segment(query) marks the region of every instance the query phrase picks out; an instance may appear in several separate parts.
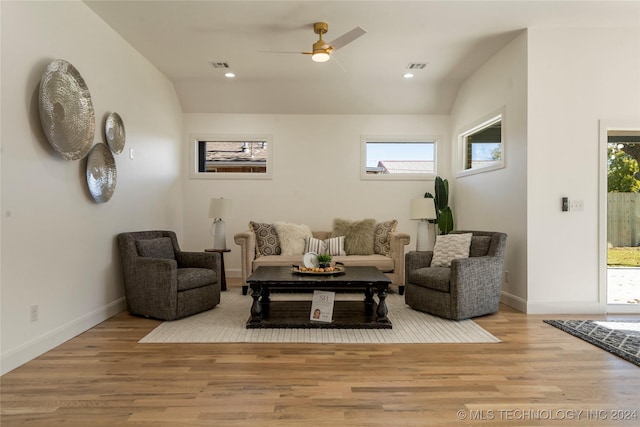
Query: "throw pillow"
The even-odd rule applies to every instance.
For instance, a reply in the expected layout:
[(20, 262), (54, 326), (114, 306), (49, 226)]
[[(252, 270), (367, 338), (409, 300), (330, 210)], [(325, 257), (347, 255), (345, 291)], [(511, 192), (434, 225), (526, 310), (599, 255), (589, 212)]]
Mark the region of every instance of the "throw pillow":
[(450, 267), (453, 259), (468, 258), (471, 243), (472, 233), (466, 233), (462, 234), (457, 234), (437, 235), (433, 253), (433, 257), (431, 263), (431, 267)]
[(339, 236), (337, 237), (333, 237), (328, 239), (324, 241), (326, 248), (326, 252), (333, 256), (345, 256), (346, 254), (344, 247), (345, 236)]
[(306, 240), (311, 237), (313, 237), (309, 226), (282, 222), (276, 222), (274, 224), (280, 243), (282, 255), (300, 255), (304, 254)]
[(307, 238), (304, 251), (305, 253), (312, 252), (318, 254), (322, 254), (327, 253), (326, 245), (325, 241), (312, 237)]
[(281, 255), (281, 247), (275, 227), (271, 224), (261, 223), (256, 223), (252, 221), (249, 224), (250, 229), (252, 229), (256, 237), (256, 256), (277, 255)]
[(397, 224), (397, 220), (389, 220), (376, 224), (374, 235), (374, 253), (389, 256), (391, 251), (390, 244), (390, 234), (396, 230)]
[(336, 218), (334, 222), (332, 237), (345, 236), (344, 247), (347, 255), (370, 255), (374, 254), (374, 232), (376, 223), (374, 219), (366, 219), (358, 221), (352, 221)]
[(136, 245), (139, 255), (145, 257), (165, 259), (175, 259), (174, 249), (170, 237), (162, 237), (160, 238), (142, 240), (137, 240)]

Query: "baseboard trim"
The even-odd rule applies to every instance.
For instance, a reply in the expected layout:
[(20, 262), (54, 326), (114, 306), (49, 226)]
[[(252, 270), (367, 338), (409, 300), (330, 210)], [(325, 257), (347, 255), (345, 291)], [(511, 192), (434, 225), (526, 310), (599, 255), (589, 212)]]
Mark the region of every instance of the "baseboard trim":
[(572, 302), (568, 301), (564, 302), (536, 301), (527, 301), (527, 314), (606, 314), (606, 305), (604, 306), (597, 301), (589, 302)]
[(46, 333), (27, 342), (14, 349), (2, 354), (0, 358), (0, 375), (3, 375), (30, 361), (74, 337), (86, 331), (122, 311), (125, 309), (125, 298), (121, 298), (117, 300), (83, 316)]
[(501, 303), (523, 313), (527, 313), (527, 301), (524, 299), (515, 295), (503, 291), (501, 292), (500, 301)]

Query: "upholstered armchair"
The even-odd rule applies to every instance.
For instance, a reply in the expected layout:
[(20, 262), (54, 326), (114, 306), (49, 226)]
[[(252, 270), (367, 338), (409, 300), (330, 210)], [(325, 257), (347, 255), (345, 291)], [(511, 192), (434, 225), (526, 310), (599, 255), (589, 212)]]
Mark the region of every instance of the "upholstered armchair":
[(220, 289), (221, 265), (219, 253), (199, 252), (184, 252), (180, 250), (175, 233), (171, 231), (140, 231), (119, 234), (118, 239), (123, 271), (127, 309), (131, 314), (165, 320), (172, 320), (181, 318), (214, 308), (220, 301)]
[(449, 267), (431, 265), (434, 254), (433, 251), (418, 252), (414, 251), (407, 253), (405, 257), (405, 302), (414, 309), (450, 319), (460, 320), (493, 313), (498, 311), (503, 274), (505, 248), (507, 235), (499, 232), (467, 231), (455, 231), (452, 233), (472, 233), (468, 258), (453, 259)]

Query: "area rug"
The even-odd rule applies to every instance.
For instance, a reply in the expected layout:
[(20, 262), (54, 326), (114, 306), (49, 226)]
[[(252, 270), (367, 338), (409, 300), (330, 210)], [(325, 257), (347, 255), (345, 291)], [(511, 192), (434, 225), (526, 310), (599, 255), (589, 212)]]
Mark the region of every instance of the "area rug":
[[(213, 309), (184, 319), (164, 322), (139, 341), (141, 343), (495, 343), (501, 341), (471, 320), (455, 321), (443, 319), (413, 310), (404, 303), (404, 297), (397, 294), (389, 294), (386, 300), (389, 311), (388, 316), (393, 324), (393, 329), (246, 329), (246, 323), (249, 317), (252, 298), (248, 295), (242, 295), (239, 289), (231, 289), (221, 293), (221, 303)], [(272, 300), (286, 299), (297, 300), (311, 299), (311, 294), (272, 294)], [(354, 294), (339, 294), (336, 299), (363, 299), (362, 295)]]
[(618, 356), (636, 365), (640, 366), (640, 320), (544, 320), (544, 322), (556, 327), (572, 335), (582, 339), (609, 352)]

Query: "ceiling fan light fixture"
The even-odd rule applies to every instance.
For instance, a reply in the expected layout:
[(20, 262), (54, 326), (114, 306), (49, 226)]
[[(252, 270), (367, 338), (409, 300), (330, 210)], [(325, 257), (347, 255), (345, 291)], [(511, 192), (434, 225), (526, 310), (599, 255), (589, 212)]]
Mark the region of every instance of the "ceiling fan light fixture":
[(327, 62), (330, 58), (330, 57), (329, 53), (325, 50), (318, 50), (320, 51), (315, 51), (312, 55), (312, 60), (315, 62), (320, 62), (318, 63)]

